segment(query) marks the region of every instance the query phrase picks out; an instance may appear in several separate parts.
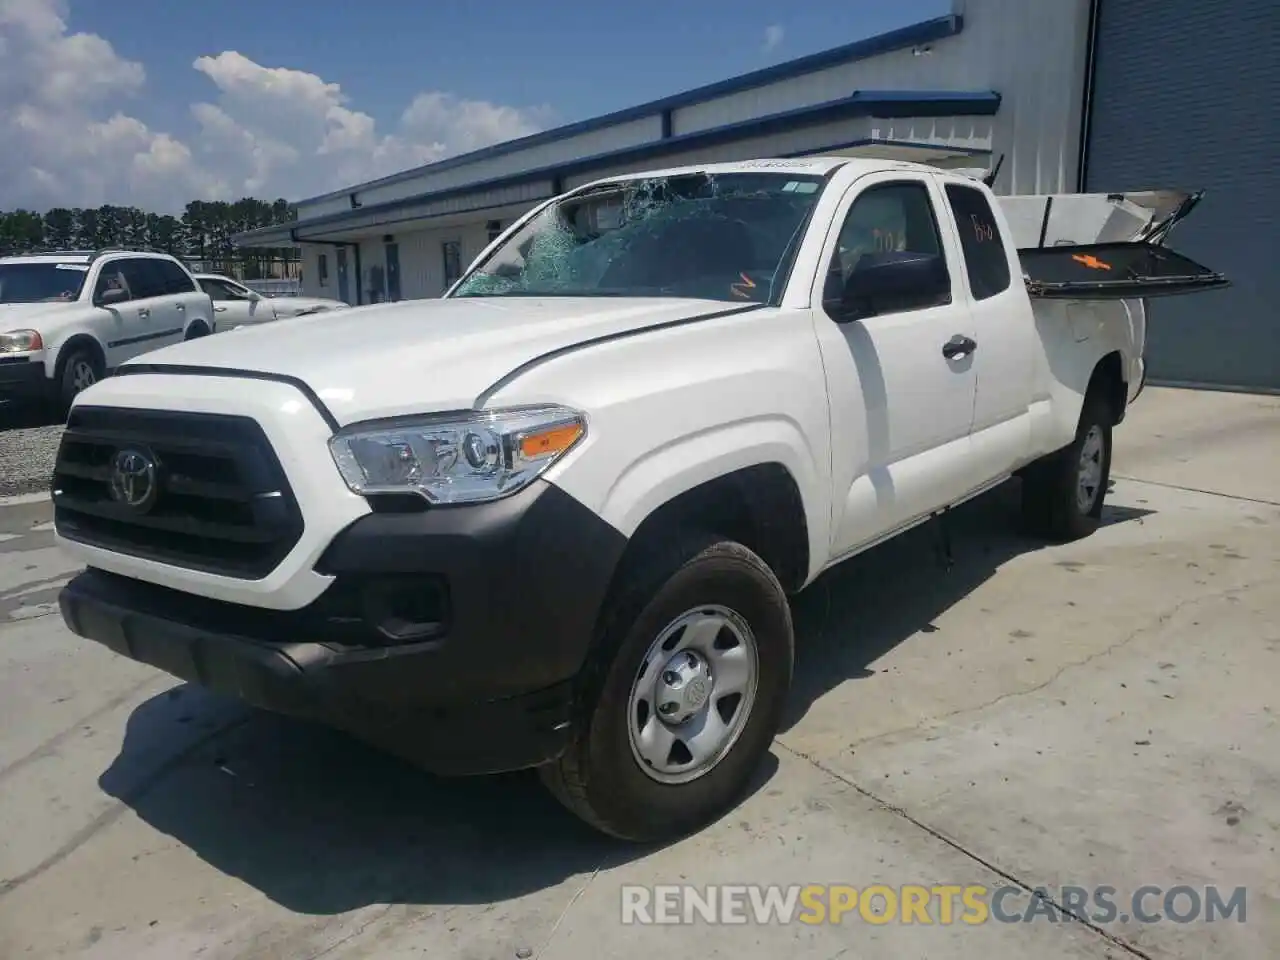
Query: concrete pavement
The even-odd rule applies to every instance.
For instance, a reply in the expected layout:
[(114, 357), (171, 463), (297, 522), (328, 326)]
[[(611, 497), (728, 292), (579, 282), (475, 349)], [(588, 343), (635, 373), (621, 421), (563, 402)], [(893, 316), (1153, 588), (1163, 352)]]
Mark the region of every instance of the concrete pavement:
[[(1013, 484), (957, 512), (952, 571), (936, 566), (929, 530), (920, 530), (852, 561), (813, 586), (794, 608), (802, 639), (792, 711), (754, 794), (720, 825), (659, 851), (621, 847), (595, 836), (558, 809), (529, 775), (441, 783), (328, 731), (250, 712), (71, 637), (49, 606), (72, 567), (51, 545), (44, 501), (0, 507), (0, 957), (153, 958), (545, 958), (874, 957), (1271, 957), (1280, 938), (1280, 696), (1280, 399), (1149, 389), (1119, 431), (1107, 527), (1085, 542), (1050, 549), (1013, 533)], [(1120, 906), (1141, 886), (1248, 888), (1246, 921), (872, 924), (854, 915), (839, 925), (624, 927), (620, 922), (621, 885), (672, 883), (979, 884), (1016, 889), (1005, 910), (1025, 911), (1036, 886), (1061, 903), (1063, 886), (1113, 886)]]

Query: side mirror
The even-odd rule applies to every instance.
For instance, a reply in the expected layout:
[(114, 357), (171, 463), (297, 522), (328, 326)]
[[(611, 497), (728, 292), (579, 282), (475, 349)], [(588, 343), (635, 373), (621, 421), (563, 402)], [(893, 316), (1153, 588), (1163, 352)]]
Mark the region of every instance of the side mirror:
[(96, 299), (97, 306), (109, 307), (121, 303), (126, 302), (129, 298), (129, 293), (120, 287), (105, 289)]
[(255, 291), (249, 289), (246, 299), (250, 302), (257, 302), (263, 299), (262, 295)]
[(847, 280), (837, 300), (824, 302), (824, 306), (837, 322), (843, 323), (883, 313), (942, 304), (950, 302), (951, 290), (950, 277), (943, 256), (908, 252), (864, 253)]

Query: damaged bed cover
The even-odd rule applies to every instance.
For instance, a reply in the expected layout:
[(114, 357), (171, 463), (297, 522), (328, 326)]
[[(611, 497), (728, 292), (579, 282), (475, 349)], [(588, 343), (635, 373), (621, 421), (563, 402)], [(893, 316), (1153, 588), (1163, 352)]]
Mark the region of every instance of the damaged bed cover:
[(1031, 297), (1061, 299), (1126, 299), (1176, 295), (1229, 286), (1225, 276), (1163, 246), (1171, 230), (1199, 204), (1204, 194), (1164, 190), (1124, 194), (1081, 194), (1004, 197), (1001, 202), (1014, 232), (1026, 287)]

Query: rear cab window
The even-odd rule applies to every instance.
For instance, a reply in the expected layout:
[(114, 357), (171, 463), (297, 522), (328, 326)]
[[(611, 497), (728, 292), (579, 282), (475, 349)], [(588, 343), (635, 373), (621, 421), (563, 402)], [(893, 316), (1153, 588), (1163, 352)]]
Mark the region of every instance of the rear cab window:
[(1010, 288), (1011, 276), (1007, 250), (992, 210), (983, 192), (975, 188), (948, 182), (945, 186), (945, 192), (956, 222), (971, 293), (975, 301), (981, 301), (995, 296)]

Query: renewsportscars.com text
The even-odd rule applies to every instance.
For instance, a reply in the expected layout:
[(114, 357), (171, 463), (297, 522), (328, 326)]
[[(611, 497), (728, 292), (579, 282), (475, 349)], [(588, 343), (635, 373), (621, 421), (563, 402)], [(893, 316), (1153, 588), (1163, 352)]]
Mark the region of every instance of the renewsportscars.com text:
[(1235, 921), (1246, 921), (1246, 889), (1238, 888), (1142, 885), (1126, 896), (1111, 886), (1061, 886), (1055, 895), (1043, 887), (1030, 891), (1018, 886), (950, 885), (856, 886), (819, 884), (780, 886), (742, 884), (695, 887), (691, 885), (624, 886), (620, 892), (623, 924), (833, 924), (855, 921), (873, 924), (965, 924), (1087, 921), (1097, 925), (1136, 922), (1145, 924)]

